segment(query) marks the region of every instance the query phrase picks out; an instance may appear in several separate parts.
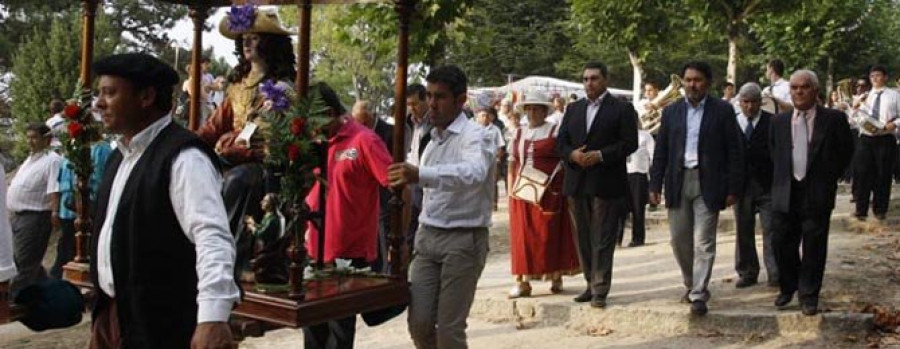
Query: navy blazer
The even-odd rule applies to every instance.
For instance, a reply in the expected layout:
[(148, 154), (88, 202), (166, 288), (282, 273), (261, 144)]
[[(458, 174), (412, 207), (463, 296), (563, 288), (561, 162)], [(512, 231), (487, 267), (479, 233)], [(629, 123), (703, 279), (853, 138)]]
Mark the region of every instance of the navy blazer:
[[(806, 187), (811, 189), (805, 190), (804, 198), (795, 198), (805, 211), (813, 213), (830, 213), (834, 207), (838, 180), (844, 173), (851, 160), (855, 145), (846, 114), (840, 111), (817, 106), (807, 159)], [(774, 117), (770, 128), (770, 148), (774, 166), (772, 190), (772, 210), (778, 212), (789, 213), (791, 206), (791, 184), (793, 180), (792, 141), (791, 120), (793, 112), (785, 112)]]
[[(698, 148), (699, 170), (699, 179), (702, 197), (708, 209), (717, 211), (726, 208), (726, 196), (731, 195), (738, 195), (743, 188), (744, 166), (742, 133), (737, 123), (735, 111), (732, 105), (718, 98), (707, 96), (700, 127)], [(660, 129), (656, 139), (656, 147), (651, 168), (650, 192), (660, 193), (665, 183), (665, 195), (666, 207), (677, 208), (681, 199), (684, 170), (684, 160), (687, 132), (687, 100), (683, 99), (666, 107), (663, 111)]]
[[(572, 197), (596, 197), (607, 199), (625, 197), (627, 190), (626, 157), (636, 150), (638, 145), (637, 124), (637, 114), (631, 103), (623, 102), (608, 93), (603, 99), (589, 131), (586, 124), (587, 100), (582, 98), (567, 107), (559, 128), (557, 139), (557, 150), (564, 163), (565, 172), (563, 194)], [(587, 151), (600, 150), (603, 161), (593, 166), (584, 168), (570, 160), (570, 153), (585, 145)]]

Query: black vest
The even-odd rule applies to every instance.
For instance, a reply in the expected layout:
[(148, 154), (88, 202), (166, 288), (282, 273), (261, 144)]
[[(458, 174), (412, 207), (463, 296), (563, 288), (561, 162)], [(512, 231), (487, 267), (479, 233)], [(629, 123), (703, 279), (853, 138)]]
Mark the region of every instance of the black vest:
[[(188, 348), (197, 320), (197, 281), (195, 245), (187, 239), (177, 220), (169, 195), (169, 187), (172, 164), (177, 155), (184, 149), (192, 147), (203, 150), (218, 167), (214, 152), (192, 133), (173, 122), (164, 128), (148, 146), (134, 167), (123, 190), (113, 223), (110, 253), (122, 339), (126, 348)], [(91, 276), (98, 294), (94, 312), (108, 304), (109, 298), (99, 287), (96, 262), (100, 230), (105, 221), (112, 184), (123, 158), (122, 153), (117, 151), (110, 156), (99, 188), (91, 250)]]

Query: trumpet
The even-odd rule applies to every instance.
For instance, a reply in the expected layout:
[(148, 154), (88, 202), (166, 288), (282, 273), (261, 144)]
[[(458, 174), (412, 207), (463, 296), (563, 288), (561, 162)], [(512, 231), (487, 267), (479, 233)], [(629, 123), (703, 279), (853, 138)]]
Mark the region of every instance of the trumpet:
[(672, 74), (670, 77), (670, 84), (662, 91), (650, 103), (657, 107), (640, 116), (642, 127), (650, 133), (654, 135), (657, 133), (661, 124), (661, 114), (664, 107), (672, 103), (682, 97), (682, 93), (681, 91), (683, 84), (681, 79), (678, 75)]

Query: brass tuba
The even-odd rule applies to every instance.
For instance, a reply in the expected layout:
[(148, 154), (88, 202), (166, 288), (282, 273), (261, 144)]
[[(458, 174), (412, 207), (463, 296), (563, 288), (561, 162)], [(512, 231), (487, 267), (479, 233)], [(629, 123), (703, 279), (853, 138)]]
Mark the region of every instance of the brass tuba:
[(670, 77), (671, 81), (669, 85), (662, 91), (650, 102), (657, 108), (649, 111), (640, 116), (642, 127), (654, 136), (657, 133), (661, 124), (661, 115), (663, 108), (682, 97), (682, 92), (681, 92), (683, 84), (681, 79), (678, 75), (672, 74)]

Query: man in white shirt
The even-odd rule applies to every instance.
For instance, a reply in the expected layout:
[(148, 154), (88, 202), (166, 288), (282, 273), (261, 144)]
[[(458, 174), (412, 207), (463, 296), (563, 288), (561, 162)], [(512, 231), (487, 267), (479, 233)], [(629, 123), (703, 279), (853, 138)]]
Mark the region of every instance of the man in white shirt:
[[(655, 148), (655, 141), (650, 133), (642, 127), (639, 118), (636, 122), (638, 127), (638, 148), (626, 158), (626, 163), (628, 187), (628, 207), (632, 220), (632, 238), (627, 247), (635, 247), (644, 245), (646, 232), (645, 224), (646, 208), (649, 192), (649, 170)], [(628, 216), (623, 214), (618, 239), (619, 246), (623, 244), (625, 220)]]
[(409, 163), (395, 163), (388, 168), (388, 179), (395, 188), (411, 183), (419, 183), (424, 189), (423, 209), (419, 218), (420, 228), (416, 236), (414, 258), (409, 270), (411, 300), (408, 311), (408, 323), (410, 333), (416, 348), (466, 348), (466, 321), (474, 298), (477, 282), (484, 267), (488, 250), (488, 228), (491, 223), (491, 191), (495, 151), (481, 126), (468, 121), (462, 109), (466, 101), (467, 80), (465, 75), (458, 67), (450, 65), (433, 69), (427, 77), (427, 98), (432, 125), (431, 140), (424, 149), (420, 160), (417, 153), (409, 157)]
[(893, 169), (895, 165), (898, 150), (894, 134), (900, 121), (900, 93), (893, 89), (885, 87), (888, 77), (886, 67), (877, 64), (870, 69), (869, 76), (872, 86), (865, 100), (865, 105), (860, 107), (864, 112), (856, 114), (854, 118), (857, 124), (884, 124), (883, 128), (860, 126), (859, 150), (855, 155), (854, 168), (854, 180), (856, 184), (855, 200), (856, 208), (855, 214), (858, 219), (863, 220), (867, 217), (870, 202), (869, 198), (872, 197), (872, 210), (877, 219), (884, 220), (889, 206)]
[(13, 280), (11, 286), (13, 293), (38, 281), (45, 279), (47, 275), (41, 263), (44, 256), (52, 229), (59, 226), (59, 188), (57, 178), (62, 157), (49, 150), (50, 130), (44, 123), (33, 123), (26, 126), (26, 138), (30, 154), (18, 169), (9, 186), (6, 202), (10, 215), (14, 243), (15, 259), (19, 272)]
[(99, 97), (95, 107), (102, 113), (102, 122), (109, 132), (122, 135), (118, 147), (110, 158), (97, 195), (97, 211), (91, 251), (91, 273), (97, 296), (93, 313), (91, 348), (144, 347), (206, 347), (225, 348), (234, 345), (227, 319), (240, 293), (234, 279), (235, 249), (221, 193), (223, 179), (213, 151), (192, 133), (174, 123), (168, 113), (172, 104), (172, 87), (178, 80), (178, 75), (172, 68), (150, 55), (130, 53), (110, 56), (95, 62), (94, 70), (98, 76)]
[(785, 79), (783, 79), (785, 67), (784, 62), (779, 59), (773, 59), (767, 65), (765, 77), (771, 81), (771, 85), (763, 91), (762, 96), (765, 98), (772, 98), (776, 105), (776, 113), (793, 110), (793, 108), (789, 84)]
[(561, 122), (564, 115), (566, 104), (562, 97), (557, 96), (552, 99), (552, 103), (554, 107), (553, 112), (544, 120), (552, 123), (559, 125)]
[(54, 99), (51, 102), (49, 107), (52, 115), (45, 123), (51, 130), (52, 136), (50, 145), (51, 149), (58, 149), (62, 146), (58, 136), (62, 133), (65, 132), (66, 120), (63, 114), (65, 104), (62, 100)]

